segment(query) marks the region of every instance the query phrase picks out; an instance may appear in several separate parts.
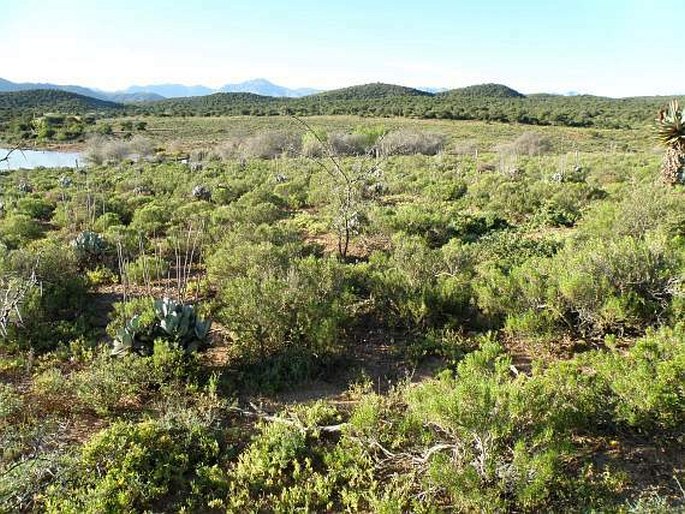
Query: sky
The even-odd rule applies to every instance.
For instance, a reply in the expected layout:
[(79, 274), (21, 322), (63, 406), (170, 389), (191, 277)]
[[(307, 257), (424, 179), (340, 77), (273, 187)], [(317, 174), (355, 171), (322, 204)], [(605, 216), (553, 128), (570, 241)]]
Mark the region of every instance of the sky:
[(685, 40), (682, 36), (682, 24), (685, 19), (685, 0), (410, 0), (200, 0), (192, 1), (133, 0), (0, 0), (0, 77), (16, 82), (44, 82), (79, 85), (113, 91), (132, 85), (175, 83), (214, 87), (260, 77), (284, 86), (329, 89), (372, 82), (385, 82), (417, 87), (458, 87), (487, 82), (503, 83), (525, 93), (543, 92), (558, 93), (578, 92), (618, 97), (625, 96), (685, 93)]

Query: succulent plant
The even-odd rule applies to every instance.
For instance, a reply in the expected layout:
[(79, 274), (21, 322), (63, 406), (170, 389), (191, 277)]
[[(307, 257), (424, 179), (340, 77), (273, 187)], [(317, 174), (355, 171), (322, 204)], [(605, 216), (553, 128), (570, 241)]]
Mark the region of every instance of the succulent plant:
[(25, 181), (21, 181), (17, 187), (18, 191), (25, 194), (34, 192), (33, 191), (33, 187), (27, 182)]
[(65, 188), (69, 188), (72, 184), (72, 179), (66, 175), (62, 175), (58, 180), (60, 187)]
[(207, 186), (203, 185), (197, 185), (193, 188), (192, 193), (193, 197), (199, 200), (203, 200), (208, 201), (210, 200), (212, 195), (211, 191)]
[(156, 320), (152, 325), (143, 327), (138, 316), (133, 316), (117, 334), (113, 346), (112, 355), (119, 355), (129, 352), (148, 354), (152, 352), (155, 339), (162, 338), (172, 343), (187, 352), (197, 351), (202, 344), (206, 343), (211, 326), (211, 321), (202, 319), (197, 314), (193, 305), (183, 304), (167, 298), (155, 300), (154, 305)]
[(178, 343), (186, 350), (191, 351), (197, 350), (197, 346), (206, 340), (211, 326), (211, 321), (200, 319), (197, 315), (193, 305), (179, 303), (167, 298), (155, 300), (155, 312), (159, 320), (159, 326), (166, 336)]
[(662, 145), (666, 147), (666, 152), (661, 167), (661, 173), (664, 180), (670, 184), (685, 183), (685, 110), (680, 107), (677, 100), (672, 100), (665, 110), (661, 110), (656, 121), (656, 126), (657, 136)]
[(86, 263), (99, 260), (106, 252), (107, 246), (105, 242), (99, 234), (89, 231), (84, 231), (79, 234), (71, 243), (74, 250), (79, 261)]
[(111, 354), (114, 356), (123, 354), (132, 351), (136, 351), (140, 350), (136, 346), (140, 341), (135, 338), (140, 328), (140, 320), (139, 316), (133, 316), (126, 324), (123, 328), (118, 331)]
[(153, 196), (154, 192), (150, 187), (146, 186), (138, 186), (133, 189), (133, 193), (139, 196)]

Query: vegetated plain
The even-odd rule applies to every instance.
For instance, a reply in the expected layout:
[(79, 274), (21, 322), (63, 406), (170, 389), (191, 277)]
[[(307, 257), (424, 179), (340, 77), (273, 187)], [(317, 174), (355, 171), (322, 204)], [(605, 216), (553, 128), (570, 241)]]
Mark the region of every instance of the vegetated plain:
[[(673, 512), (683, 508), (685, 395), (685, 209), (683, 185), (663, 183), (659, 170), (663, 155), (649, 126), (656, 109), (639, 122), (620, 128), (356, 116), (178, 116), (179, 112), (102, 111), (86, 124), (80, 111), (43, 112), (27, 120), (20, 115), (5, 124), (6, 136), (49, 144), (59, 140), (82, 146), (93, 164), (86, 169), (19, 171), (1, 173), (0, 326), (0, 510), (63, 512), (541, 512)], [(65, 126), (81, 126), (81, 133), (67, 137)]]

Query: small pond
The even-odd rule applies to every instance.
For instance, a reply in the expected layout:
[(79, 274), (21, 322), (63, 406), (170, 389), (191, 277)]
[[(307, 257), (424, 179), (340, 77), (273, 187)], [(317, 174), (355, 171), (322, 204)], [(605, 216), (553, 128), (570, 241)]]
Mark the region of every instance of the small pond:
[[(26, 169), (32, 169), (40, 167), (53, 168), (65, 167), (72, 168), (80, 167), (85, 165), (80, 152), (67, 152), (44, 150), (14, 150), (7, 161), (0, 162), (0, 172), (9, 170)], [(0, 148), (0, 159), (4, 158), (10, 150), (6, 148)]]

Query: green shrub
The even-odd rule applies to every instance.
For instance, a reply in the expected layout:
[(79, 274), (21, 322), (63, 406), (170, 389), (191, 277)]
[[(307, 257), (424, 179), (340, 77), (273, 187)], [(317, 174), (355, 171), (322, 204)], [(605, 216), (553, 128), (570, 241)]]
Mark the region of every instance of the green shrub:
[(146, 236), (150, 237), (163, 235), (169, 226), (172, 213), (169, 205), (161, 205), (157, 203), (149, 203), (135, 211), (130, 226), (131, 229)]
[(5, 418), (9, 418), (11, 416), (21, 408), (23, 404), (23, 399), (13, 387), (8, 384), (0, 384), (0, 426), (2, 426)]
[(447, 323), (459, 323), (469, 314), (470, 290), (467, 271), (460, 269), (450, 269), (449, 264), (441, 252), (428, 247), (420, 237), (399, 235), (393, 239), (394, 248), (389, 257), (379, 252), (371, 256), (369, 270), (366, 278), (377, 316), (392, 325), (413, 328), (440, 327)]
[(103, 233), (107, 232), (111, 227), (122, 225), (121, 217), (116, 213), (112, 212), (108, 212), (101, 215), (95, 220), (93, 227), (96, 232)]
[(606, 355), (598, 354), (593, 363), (600, 376), (608, 383), (614, 406), (614, 421), (619, 424), (624, 424), (648, 433), (660, 430), (679, 434), (685, 426), (685, 390), (682, 386), (685, 381), (685, 331), (680, 327), (674, 330), (666, 329), (648, 334), (637, 342), (625, 356), (615, 351)]
[(679, 275), (681, 257), (663, 238), (652, 238), (648, 241), (626, 237), (610, 240), (593, 240), (576, 246), (570, 246), (548, 259), (534, 258), (514, 268), (508, 273), (492, 268), (482, 270), (480, 279), (476, 285), (479, 305), (487, 314), (503, 314), (507, 319), (507, 326), (512, 332), (544, 335), (558, 330), (569, 329), (585, 334), (599, 334), (626, 331), (638, 331), (657, 321), (668, 311), (673, 292), (673, 285)]
[(202, 480), (200, 476), (215, 463), (219, 448), (216, 440), (209, 430), (198, 426), (170, 425), (163, 422), (150, 420), (136, 423), (120, 421), (95, 436), (85, 444), (70, 476), (48, 489), (45, 505), (46, 511), (53, 513), (138, 512), (162, 508), (176, 510), (183, 506), (183, 499), (190, 494)]
[(55, 205), (41, 198), (27, 197), (17, 199), (16, 209), (18, 213), (26, 215), (36, 220), (47, 221), (51, 218)]
[(157, 256), (145, 255), (141, 255), (134, 261), (126, 264), (125, 269), (126, 278), (133, 284), (144, 285), (166, 278), (169, 270), (169, 265), (165, 260)]
[(302, 422), (301, 428), (285, 422), (278, 422), (258, 425), (258, 433), (251, 443), (240, 455), (228, 474), (229, 489), (226, 502), (229, 512), (259, 512), (264, 510), (283, 512), (306, 511), (329, 511), (333, 509), (334, 499), (345, 484), (337, 483), (338, 475), (334, 469), (328, 471), (330, 454), (325, 451), (326, 446), (320, 435), (308, 429), (328, 422), (335, 411), (319, 403), (307, 408), (299, 408), (295, 414)]
[(277, 263), (273, 262), (274, 257), (278, 259), (277, 253), (270, 254), (269, 250), (247, 257), (252, 262), (237, 276), (226, 275), (220, 283), (220, 307), (219, 318), (232, 329), (243, 356), (249, 360), (257, 359), (261, 362), (268, 357), (288, 350), (320, 357), (336, 352), (339, 346), (343, 327), (348, 317), (347, 310), (351, 297), (344, 284), (341, 266), (334, 260), (318, 260), (312, 257)]
[(43, 229), (39, 222), (35, 220), (31, 217), (24, 214), (12, 214), (0, 220), (0, 239), (8, 248), (18, 248), (23, 246), (32, 240), (38, 239), (42, 235)]
[[(245, 363), (267, 364), (267, 360), (288, 364), (288, 358), (283, 359), (279, 356), (289, 355), (300, 360), (324, 360), (328, 356), (335, 355), (340, 349), (344, 326), (349, 317), (348, 309), (353, 299), (345, 283), (344, 267), (334, 259), (318, 259), (312, 256), (303, 257), (305, 250), (291, 232), (263, 228), (244, 235), (237, 233), (228, 238), (206, 262), (210, 278), (218, 287), (218, 319), (233, 332), (239, 358)], [(302, 369), (310, 368), (308, 363)]]
[(91, 287), (96, 287), (117, 284), (119, 280), (118, 276), (114, 272), (108, 268), (104, 267), (100, 267), (86, 272), (86, 275), (88, 283)]
[(86, 329), (85, 316), (87, 304), (87, 281), (80, 271), (74, 254), (69, 247), (60, 242), (50, 239), (46, 239), (36, 242), (26, 248), (12, 252), (7, 257), (6, 265), (9, 271), (27, 279), (34, 274), (40, 286), (31, 289), (25, 298), (22, 307), (23, 325), (11, 328), (9, 338), (23, 346), (31, 346), (34, 350), (43, 351), (57, 347), (60, 342), (66, 343), (77, 338)]
[(71, 375), (68, 380), (70, 394), (74, 396), (79, 408), (92, 411), (102, 416), (112, 415), (122, 411), (139, 401), (149, 387), (152, 380), (149, 362), (131, 356), (121, 359), (112, 359), (107, 351), (103, 351), (83, 369)]

